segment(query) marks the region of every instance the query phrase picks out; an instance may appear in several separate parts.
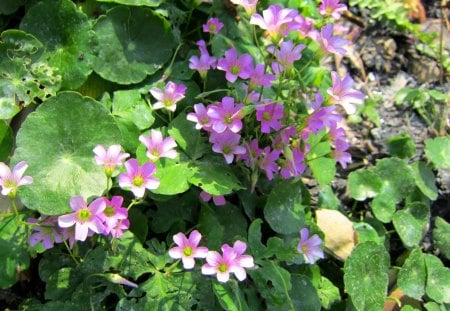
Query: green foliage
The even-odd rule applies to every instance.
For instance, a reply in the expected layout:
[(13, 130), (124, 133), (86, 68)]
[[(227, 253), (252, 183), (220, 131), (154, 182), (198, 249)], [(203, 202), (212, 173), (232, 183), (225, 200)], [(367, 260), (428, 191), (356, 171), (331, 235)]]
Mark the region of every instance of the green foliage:
[(13, 135), (12, 131), (10, 127), (6, 122), (2, 121), (0, 121), (0, 161), (6, 161), (8, 158), (10, 154), (13, 147)]
[(435, 227), (433, 230), (433, 237), (437, 247), (439, 248), (445, 258), (450, 259), (450, 224), (440, 217), (435, 218)]
[(406, 133), (404, 133), (397, 136), (389, 138), (387, 141), (387, 147), (389, 152), (392, 156), (396, 156), (400, 158), (410, 158), (414, 156), (416, 152), (416, 148), (414, 143), (410, 135)]
[(425, 153), (427, 157), (436, 167), (441, 168), (450, 168), (450, 159), (448, 156), (450, 153), (450, 135), (445, 137), (440, 137), (428, 140), (425, 143)]

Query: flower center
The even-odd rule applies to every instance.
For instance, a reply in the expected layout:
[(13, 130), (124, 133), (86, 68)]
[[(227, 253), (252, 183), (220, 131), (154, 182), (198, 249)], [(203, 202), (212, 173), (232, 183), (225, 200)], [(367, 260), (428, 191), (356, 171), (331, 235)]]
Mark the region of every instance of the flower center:
[(163, 101), (164, 106), (168, 107), (172, 105), (173, 105), (173, 104), (172, 100), (168, 99)]
[(270, 121), (271, 119), (271, 114), (268, 112), (264, 112), (262, 116), (263, 120), (266, 121)]
[(232, 115), (228, 114), (225, 114), (224, 117), (224, 123), (228, 124), (232, 124), (233, 120), (232, 119)]
[(303, 253), (305, 253), (305, 254), (309, 252), (309, 250), (308, 246), (304, 245), (301, 247)]
[(159, 150), (155, 149), (154, 149), (150, 151), (151, 155), (156, 156), (154, 157), (159, 157), (160, 155), (160, 154)]
[(222, 147), (222, 151), (224, 154), (228, 154), (232, 153), (232, 149), (231, 146), (227, 145), (225, 145)]
[(231, 65), (230, 72), (234, 75), (235, 75), (239, 74), (240, 70), (240, 67), (237, 65), (233, 65), (232, 67)]
[(183, 248), (183, 255), (185, 255), (187, 257), (192, 256), (193, 252), (193, 251), (192, 247), (188, 246), (187, 246)]
[(133, 178), (133, 182), (132, 182), (134, 186), (140, 187), (144, 184), (144, 180), (142, 176), (138, 175), (140, 176), (137, 176)]
[(115, 215), (115, 210), (113, 206), (108, 206), (110, 205), (106, 206), (105, 211), (104, 209), (104, 214), (108, 217), (110, 217), (114, 215)]
[(83, 209), (78, 212), (78, 216), (79, 220), (83, 222), (88, 221), (91, 217), (91, 212), (87, 209)]
[(3, 187), (6, 188), (15, 188), (17, 186), (16, 182), (15, 182), (12, 180), (5, 180), (3, 184)]
[(211, 32), (215, 32), (217, 28), (216, 25), (212, 24), (210, 24), (209, 27), (209, 31)]
[(218, 269), (219, 272), (224, 273), (228, 270), (228, 266), (224, 263), (220, 263), (222, 264), (219, 264)]
[(208, 117), (203, 117), (202, 119), (201, 117), (200, 124), (204, 125), (209, 123), (209, 121), (210, 121)]

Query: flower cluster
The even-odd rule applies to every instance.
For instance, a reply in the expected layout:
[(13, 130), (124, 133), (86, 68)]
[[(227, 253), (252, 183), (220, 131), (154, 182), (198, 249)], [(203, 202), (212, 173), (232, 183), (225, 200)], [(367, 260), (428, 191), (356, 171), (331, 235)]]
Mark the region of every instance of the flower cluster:
[(246, 243), (238, 240), (234, 242), (233, 246), (224, 243), (221, 248), (222, 254), (216, 251), (212, 251), (203, 246), (198, 246), (202, 237), (198, 230), (194, 230), (189, 235), (189, 239), (181, 232), (173, 236), (173, 240), (177, 246), (169, 249), (169, 256), (175, 259), (181, 259), (183, 264), (184, 269), (193, 269), (195, 265), (195, 258), (204, 258), (206, 263), (202, 265), (201, 270), (202, 274), (207, 275), (216, 275), (218, 281), (224, 283), (229, 282), (230, 274), (234, 274), (239, 281), (243, 281), (247, 276), (245, 268), (254, 268), (254, 261), (252, 256), (244, 254), (247, 247)]
[[(202, 79), (206, 79), (208, 71), (214, 69), (223, 71), (230, 87), (245, 91), (245, 95), (226, 96), (212, 104), (198, 103), (194, 105), (194, 112), (187, 114), (187, 119), (195, 123), (195, 128), (207, 132), (213, 151), (224, 156), (226, 163), (230, 164), (236, 160), (241, 160), (253, 171), (252, 176), (258, 176), (255, 172), (262, 171), (270, 181), (278, 174), (283, 178), (292, 178), (300, 176), (307, 168), (307, 157), (312, 148), (310, 144), (311, 136), (321, 135), (321, 140), (328, 142), (331, 151), (327, 156), (335, 159), (344, 169), (352, 159), (347, 151), (349, 144), (340, 123), (342, 119), (338, 105), (343, 107), (347, 114), (355, 114), (357, 104), (363, 104), (364, 95), (353, 87), (353, 81), (348, 74), (342, 78), (335, 72), (331, 72), (331, 86), (322, 93), (315, 90), (303, 91), (289, 87), (291, 79), (296, 79), (299, 74), (298, 65), (302, 58), (302, 52), (313, 40), (318, 47), (318, 57), (328, 54), (345, 54), (348, 41), (335, 33), (332, 22), (316, 29), (314, 20), (305, 18), (296, 10), (276, 5), (272, 5), (261, 13), (252, 13), (248, 22), (264, 30), (271, 43), (267, 46), (264, 63), (255, 63), (253, 57), (247, 53), (240, 54), (234, 46), (226, 50), (222, 58), (216, 59), (210, 55), (204, 41), (199, 41), (200, 57), (192, 55), (190, 68), (198, 71)], [(336, 0), (322, 2), (320, 12), (328, 19), (336, 19), (347, 8)], [(257, 1), (235, 1), (249, 11), (253, 11)], [(264, 88), (273, 88), (265, 93)], [(215, 24), (220, 22), (214, 18)]]

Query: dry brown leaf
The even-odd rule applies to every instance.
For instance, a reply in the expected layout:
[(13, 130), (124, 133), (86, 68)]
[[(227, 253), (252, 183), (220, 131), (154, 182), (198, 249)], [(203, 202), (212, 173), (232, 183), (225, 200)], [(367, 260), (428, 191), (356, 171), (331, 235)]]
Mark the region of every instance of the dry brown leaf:
[(357, 243), (357, 239), (353, 224), (347, 217), (338, 211), (326, 209), (320, 209), (316, 211), (317, 225), (325, 235), (325, 246), (326, 250), (339, 260), (344, 261), (350, 254)]

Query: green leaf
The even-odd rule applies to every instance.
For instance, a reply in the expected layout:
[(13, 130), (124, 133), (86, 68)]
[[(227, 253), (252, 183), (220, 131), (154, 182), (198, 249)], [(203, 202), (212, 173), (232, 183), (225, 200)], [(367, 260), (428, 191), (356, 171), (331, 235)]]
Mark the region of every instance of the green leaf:
[(9, 56), (6, 58), (12, 59), (19, 58), (23, 60), (26, 59), (31, 59), (36, 60), (42, 53), (43, 45), (37, 38), (30, 34), (16, 29), (9, 29), (2, 32), (0, 36), (1, 40), (0, 51), (5, 52), (5, 56)]
[(222, 307), (226, 310), (234, 311), (249, 310), (249, 308), (244, 298), (244, 296), (235, 280), (231, 280), (228, 284), (223, 284), (215, 282), (213, 284), (213, 288), (215, 295), (219, 302)]
[(102, 77), (107, 80), (122, 84), (128, 84), (137, 83), (143, 81), (147, 75), (155, 73), (165, 63), (170, 59), (175, 43), (173, 35), (170, 29), (169, 23), (149, 9), (138, 7), (133, 7), (117, 6), (99, 18), (94, 28), (98, 38), (99, 46), (96, 57), (93, 64), (94, 70)]
[(312, 284), (310, 278), (304, 275), (292, 274), (291, 281), (292, 287), (289, 293), (295, 308), (294, 310), (309, 310), (307, 311), (321, 310), (321, 303), (318, 294), (316, 290)]
[(398, 274), (397, 285), (407, 296), (420, 300), (425, 293), (425, 289), (427, 274), (425, 263), (425, 258), (419, 248), (414, 248), (409, 255)]
[(450, 259), (450, 224), (440, 217), (436, 217), (435, 222), (435, 227), (433, 230), (433, 238), (436, 245), (440, 250), (443, 256), (444, 256), (448, 259)]
[(123, 118), (132, 122), (136, 125), (139, 130), (143, 130), (147, 129), (154, 123), (155, 119), (152, 114), (152, 110), (145, 100), (142, 98), (141, 93), (137, 90), (122, 90), (120, 91), (115, 91), (112, 104), (112, 111), (113, 115)]
[(320, 301), (322, 307), (328, 310), (331, 308), (334, 303), (338, 303), (341, 299), (339, 288), (334, 285), (330, 280), (323, 276), (321, 276), (319, 286), (317, 290), (317, 293), (319, 297)]
[(290, 180), (280, 180), (274, 187), (268, 196), (266, 204), (264, 208), (264, 215), (271, 228), (278, 233), (287, 234), (297, 233), (304, 226), (305, 216), (304, 208), (302, 201), (302, 188), (303, 186), (301, 182)]
[(400, 210), (395, 213), (392, 220), (394, 227), (399, 235), (403, 243), (407, 247), (412, 247), (418, 245), (422, 239), (422, 229), (420, 225), (411, 213), (405, 210)]
[(263, 221), (262, 220), (258, 218), (253, 221), (250, 226), (248, 230), (248, 240), (249, 252), (257, 259), (263, 256), (266, 252), (266, 248), (262, 242), (261, 241), (262, 234), (261, 231), (261, 225)]
[(99, 2), (116, 3), (133, 6), (141, 6), (156, 7), (160, 5), (163, 1), (161, 0), (98, 0)]
[(448, 307), (447, 309), (446, 306), (442, 304), (443, 305), (440, 305), (434, 302), (431, 301), (426, 303), (425, 302), (424, 306), (427, 311), (448, 311)]
[(385, 236), (377, 232), (370, 224), (363, 222), (357, 222), (359, 223), (354, 223), (354, 228), (357, 234), (359, 243), (363, 243), (368, 241), (372, 241), (378, 244), (383, 245), (385, 241)]
[(12, 131), (8, 124), (4, 121), (0, 121), (0, 161), (5, 162), (9, 157), (11, 153), (13, 146), (13, 140), (14, 140)]
[(339, 209), (340, 203), (340, 201), (333, 191), (332, 187), (328, 185), (321, 188), (323, 189), (319, 192), (318, 204), (319, 208), (326, 209), (335, 209), (335, 210)]
[(444, 266), (440, 259), (433, 255), (429, 254), (425, 254), (425, 263), (427, 272), (426, 291), (427, 296), (439, 303), (450, 303), (450, 291), (448, 290), (450, 287), (450, 269)]
[(117, 116), (113, 116), (116, 123), (121, 133), (122, 141), (122, 146), (124, 150), (132, 154), (135, 152), (138, 147), (140, 147), (140, 142), (138, 138), (141, 133), (138, 128), (133, 122), (128, 119), (124, 119)]
[(192, 176), (192, 172), (189, 167), (189, 162), (177, 162), (173, 160), (167, 159), (162, 159), (157, 162), (157, 168), (156, 172), (154, 176), (160, 180), (160, 186), (156, 189), (152, 190), (153, 193), (168, 195), (173, 195), (185, 192), (189, 189), (189, 185), (188, 180)]
[(410, 158), (414, 156), (416, 152), (416, 147), (411, 137), (408, 133), (402, 133), (402, 134), (392, 137), (387, 140), (387, 147), (388, 151), (392, 156), (396, 156), (400, 158)]
[(89, 22), (86, 15), (79, 10), (72, 1), (66, 0), (45, 0), (39, 2), (28, 10), (20, 25), (21, 29), (33, 35), (42, 42), (45, 42), (45, 51), (42, 57), (48, 60), (49, 65), (58, 69), (58, 73), (62, 76), (62, 87), (68, 89), (73, 89), (82, 85), (92, 71), (91, 64), (92, 60), (91, 47), (93, 39), (93, 33)]
[(9, 15), (15, 12), (18, 8), (24, 4), (24, 0), (3, 0), (0, 4), (0, 15)]
[(195, 126), (193, 122), (187, 120), (185, 113), (180, 113), (169, 125), (168, 133), (174, 138), (178, 146), (193, 160), (199, 159), (209, 148), (210, 150), (210, 144), (208, 143), (206, 138), (202, 137), (200, 130), (195, 129)]
[(450, 153), (450, 136), (446, 136), (444, 137), (439, 137), (429, 140), (425, 141), (425, 149), (424, 149), (426, 157), (438, 168), (450, 168), (450, 157), (448, 156)]
[(320, 157), (313, 160), (308, 160), (308, 165), (318, 183), (322, 186), (328, 185), (333, 180), (336, 173), (336, 161), (333, 159), (324, 157)]
[(420, 161), (415, 161), (411, 166), (416, 185), (421, 191), (426, 196), (433, 201), (437, 199), (438, 194), (438, 190), (436, 186), (436, 180), (433, 172), (424, 162)]
[(206, 243), (208, 248), (214, 249), (218, 249), (222, 243), (224, 232), (225, 230), (223, 225), (219, 221), (214, 212), (210, 207), (205, 205), (201, 208), (198, 222), (199, 226), (199, 230), (207, 237)]
[(97, 165), (93, 159), (93, 149), (98, 143), (107, 146), (121, 143), (121, 138), (119, 130), (112, 117), (100, 103), (74, 92), (63, 92), (51, 98), (43, 104), (32, 114), (27, 117), (17, 135), (17, 148), (12, 160), (13, 164), (24, 160), (30, 165), (26, 173), (34, 178), (34, 183), (21, 189), (21, 199), (28, 208), (36, 210), (46, 215), (57, 215), (66, 213), (71, 211), (68, 203), (71, 196), (80, 195), (86, 198), (93, 196), (100, 196), (106, 188), (106, 180), (103, 167)]
[(383, 182), (379, 175), (371, 170), (361, 169), (350, 173), (348, 177), (348, 187), (350, 196), (356, 200), (363, 201), (368, 198), (372, 198), (376, 196), (380, 192), (382, 188)]
[(50, 276), (46, 285), (45, 298), (53, 300), (68, 300), (71, 296), (76, 287), (82, 282), (82, 274), (77, 273), (77, 272), (74, 268), (64, 267), (54, 273)]
[(18, 274), (28, 268), (30, 259), (27, 251), (28, 245), (28, 238), (26, 226), (20, 222), (24, 221), (22, 216), (9, 216), (11, 217), (6, 217), (0, 220), (0, 266), (2, 267), (0, 270), (0, 288), (8, 288), (15, 284), (18, 279)]
[(346, 261), (344, 267), (344, 282), (346, 290), (350, 296), (354, 305), (357, 310), (377, 311), (383, 309), (384, 301), (387, 293), (388, 279), (388, 269), (390, 265), (389, 259), (389, 255), (384, 247), (373, 242), (366, 242), (358, 244)]
[(190, 168), (194, 174), (189, 179), (190, 183), (198, 187), (212, 195), (226, 195), (236, 190), (243, 189), (238, 179), (233, 172), (228, 164), (223, 159), (223, 157), (217, 156), (206, 156), (199, 160), (191, 162)]

